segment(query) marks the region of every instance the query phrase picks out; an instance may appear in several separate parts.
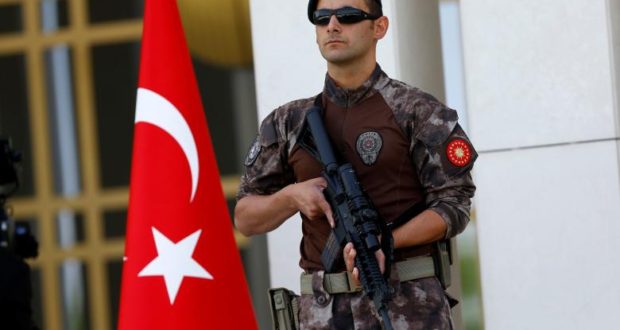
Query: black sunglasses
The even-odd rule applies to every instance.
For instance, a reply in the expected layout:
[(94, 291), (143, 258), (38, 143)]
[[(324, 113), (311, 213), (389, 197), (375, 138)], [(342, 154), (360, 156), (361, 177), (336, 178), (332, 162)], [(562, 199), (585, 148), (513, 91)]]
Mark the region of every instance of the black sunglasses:
[(332, 15), (335, 15), (338, 21), (342, 24), (354, 24), (360, 22), (364, 20), (373, 20), (377, 19), (382, 16), (373, 15), (359, 9), (351, 7), (344, 7), (337, 9), (319, 9), (314, 12), (313, 17), (313, 23), (316, 25), (324, 26), (329, 24)]

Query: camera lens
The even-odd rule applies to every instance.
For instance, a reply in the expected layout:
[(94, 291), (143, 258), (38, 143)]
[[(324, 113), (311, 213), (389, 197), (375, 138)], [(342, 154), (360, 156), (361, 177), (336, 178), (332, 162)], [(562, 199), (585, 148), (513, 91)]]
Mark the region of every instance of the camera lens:
[(16, 235), (23, 235), (27, 234), (28, 231), (27, 228), (20, 226), (18, 227), (16, 227), (15, 231)]

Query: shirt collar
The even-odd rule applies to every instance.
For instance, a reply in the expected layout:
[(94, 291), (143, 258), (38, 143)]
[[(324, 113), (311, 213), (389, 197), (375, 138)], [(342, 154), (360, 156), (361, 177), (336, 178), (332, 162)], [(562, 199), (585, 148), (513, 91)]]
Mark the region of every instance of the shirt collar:
[(324, 94), (329, 100), (331, 102), (342, 108), (349, 108), (355, 106), (376, 93), (377, 84), (382, 78), (387, 77), (378, 64), (377, 64), (374, 70), (368, 79), (360, 86), (354, 89), (347, 89), (339, 87), (335, 81), (327, 74), (325, 80)]

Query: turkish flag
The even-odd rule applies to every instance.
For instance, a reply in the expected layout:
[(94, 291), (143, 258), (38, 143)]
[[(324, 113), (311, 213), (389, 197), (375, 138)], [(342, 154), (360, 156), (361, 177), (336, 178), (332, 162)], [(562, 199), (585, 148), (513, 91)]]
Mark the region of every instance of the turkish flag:
[(147, 0), (145, 6), (140, 73), (135, 122), (127, 232), (118, 329), (253, 329), (257, 328), (241, 263), (223, 193), (208, 128), (175, 0)]

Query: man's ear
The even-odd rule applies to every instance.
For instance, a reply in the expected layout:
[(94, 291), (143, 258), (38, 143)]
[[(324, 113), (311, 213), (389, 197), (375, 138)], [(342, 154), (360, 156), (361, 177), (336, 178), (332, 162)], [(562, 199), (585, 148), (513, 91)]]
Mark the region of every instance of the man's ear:
[(375, 33), (375, 38), (378, 40), (383, 38), (386, 34), (389, 26), (389, 21), (387, 17), (383, 16), (375, 20), (374, 28), (375, 30), (374, 35)]

